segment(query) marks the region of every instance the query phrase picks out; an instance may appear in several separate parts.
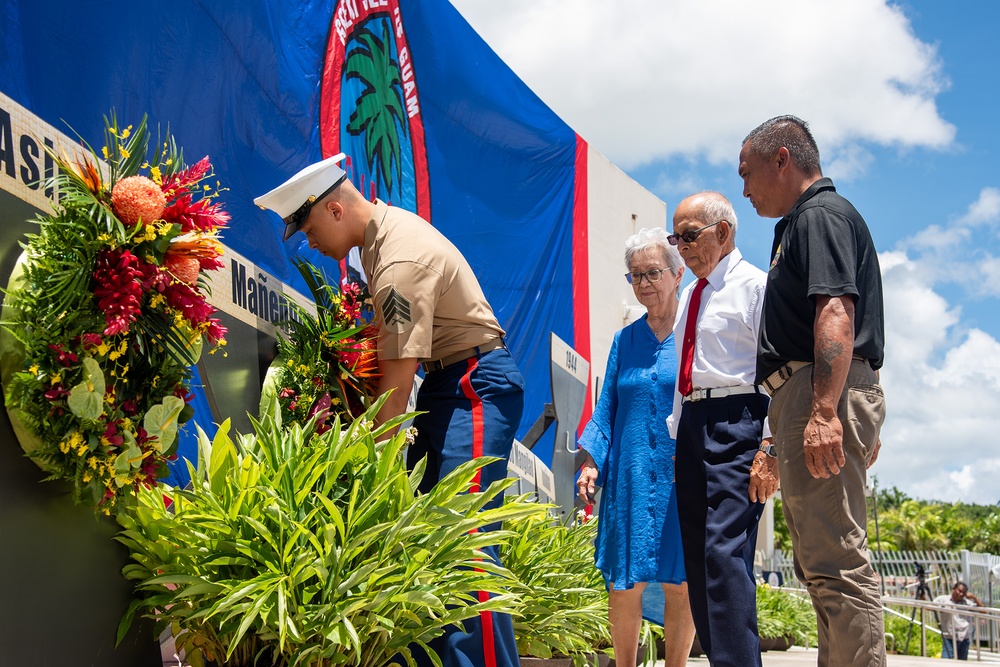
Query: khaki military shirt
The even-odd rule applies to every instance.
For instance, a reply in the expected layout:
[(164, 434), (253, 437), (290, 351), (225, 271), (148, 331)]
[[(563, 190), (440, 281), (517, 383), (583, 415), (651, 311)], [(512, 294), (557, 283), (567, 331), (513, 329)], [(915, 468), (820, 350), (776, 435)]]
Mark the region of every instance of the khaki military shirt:
[(414, 358), (420, 361), (435, 360), (482, 345), (504, 334), (471, 268), (459, 250), (438, 230), (416, 215), (376, 200), (376, 207), (367, 225), (361, 259), (375, 305), (377, 320), (380, 327), (379, 355), (386, 359)]

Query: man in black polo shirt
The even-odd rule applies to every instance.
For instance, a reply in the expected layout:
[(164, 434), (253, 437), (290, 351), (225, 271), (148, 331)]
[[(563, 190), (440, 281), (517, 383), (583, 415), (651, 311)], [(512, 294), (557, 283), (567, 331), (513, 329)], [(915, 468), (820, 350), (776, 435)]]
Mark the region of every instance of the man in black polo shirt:
[(739, 173), (744, 182), (744, 193), (761, 217), (782, 218), (776, 226), (764, 302), (758, 349), (756, 380), (772, 395), (768, 416), (777, 452), (784, 510), (793, 543), (796, 575), (809, 590), (818, 617), (820, 667), (885, 665), (884, 627), (877, 582), (867, 554), (866, 471), (877, 455), (886, 406), (876, 371), (882, 366), (884, 337), (882, 289), (878, 259), (867, 225), (855, 208), (836, 192), (831, 180), (822, 176), (818, 148), (805, 122), (793, 116), (780, 116), (763, 123), (746, 137), (740, 155)]

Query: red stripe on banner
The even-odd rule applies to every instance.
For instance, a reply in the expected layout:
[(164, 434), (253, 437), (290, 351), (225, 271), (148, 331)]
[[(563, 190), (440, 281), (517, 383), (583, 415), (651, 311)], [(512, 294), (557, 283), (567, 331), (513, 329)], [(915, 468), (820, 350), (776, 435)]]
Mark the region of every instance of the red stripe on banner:
[[(588, 177), (588, 144), (577, 134), (575, 165), (573, 227), (572, 266), (574, 316), (574, 337), (573, 346), (577, 353), (589, 361), (591, 356), (589, 290)], [(588, 376), (587, 395), (578, 429), (581, 433), (591, 416), (591, 382)]]
[[(478, 359), (469, 359), (468, 368), (460, 383), (464, 394), (471, 404), (473, 430), (472, 435), (472, 457), (477, 458), (483, 456), (484, 428), (483, 406), (471, 383), (471, 376), (478, 365)], [(483, 610), (480, 614), (480, 620), (483, 642), (484, 667), (496, 667), (496, 655), (492, 612)], [(481, 491), (481, 469), (476, 472), (470, 492), (477, 492)], [(483, 603), (489, 600), (489, 593), (485, 591), (478, 591), (478, 600)]]

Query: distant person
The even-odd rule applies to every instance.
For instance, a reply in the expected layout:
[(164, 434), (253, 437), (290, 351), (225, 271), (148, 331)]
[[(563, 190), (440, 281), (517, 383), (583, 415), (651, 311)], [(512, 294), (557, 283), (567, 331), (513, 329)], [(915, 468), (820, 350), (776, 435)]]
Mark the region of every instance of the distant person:
[(884, 332), (882, 286), (878, 258), (868, 227), (859, 212), (835, 190), (832, 180), (822, 177), (818, 147), (805, 122), (793, 116), (780, 116), (764, 122), (744, 139), (738, 165), (745, 195), (761, 217), (781, 219), (775, 227), (757, 357), (756, 381), (770, 393), (769, 422), (777, 452), (784, 511), (792, 541), (795, 571), (811, 596), (818, 620), (819, 666), (828, 667), (885, 665), (884, 625), (878, 585), (867, 550), (866, 469), (876, 459), (886, 406), (876, 372), (883, 364)]
[(678, 303), (678, 290), (684, 270), (679, 254), (669, 245), (665, 229), (644, 229), (627, 240), (625, 253), (626, 277), (647, 313), (640, 319), (616, 333), (609, 355), (600, 400), (578, 443), (587, 453), (577, 484), (580, 499), (592, 504), (596, 486), (603, 486), (594, 559), (609, 588), (609, 617), (616, 664), (635, 665), (642, 617), (642, 594), (648, 584), (661, 584), (665, 598), (664, 629), (667, 653), (665, 667), (684, 667), (695, 635), (689, 605), (681, 545), (674, 468), (675, 444), (665, 425), (666, 408), (672, 400), (677, 366), (672, 332)]
[[(426, 374), (417, 396), (416, 439), (407, 451), (409, 467), (426, 457), (426, 468), (419, 489), (427, 494), (439, 480), (464, 462), (485, 455), (500, 459), (482, 468), (473, 481), (473, 492), (507, 476), (507, 461), (522, 413), (524, 381), (507, 348), (502, 330), (470, 266), (457, 248), (435, 228), (412, 213), (377, 200), (372, 203), (361, 194), (338, 165), (342, 154), (311, 165), (254, 202), (279, 214), (285, 222), (284, 240), (301, 231), (309, 241), (309, 246), (334, 259), (343, 260), (352, 248), (358, 247), (375, 305), (378, 328), (379, 395), (392, 391), (376, 418), (380, 424), (404, 413), (419, 363)], [(517, 667), (519, 662), (512, 621), (509, 615), (484, 611), (459, 627), (449, 626), (443, 635), (428, 642), (446, 667)], [(419, 650), (413, 653), (419, 666), (434, 664)], [(496, 546), (482, 548), (497, 561)], [(503, 503), (498, 496), (491, 506)]]
[[(974, 634), (974, 620), (971, 616), (942, 610), (938, 612), (939, 618), (939, 625), (942, 635), (942, 658), (949, 659), (968, 660), (969, 651), (971, 640)], [(954, 584), (950, 595), (942, 595), (934, 598), (932, 602), (959, 606), (985, 607), (978, 598), (968, 591), (968, 586), (963, 582), (959, 581)]]
[(699, 642), (714, 667), (747, 667), (761, 664), (756, 612), (756, 585), (753, 569), (758, 524), (767, 498), (777, 490), (777, 464), (765, 422), (770, 398), (755, 383), (756, 349), (767, 274), (745, 260), (736, 246), (737, 217), (730, 201), (718, 192), (703, 192), (681, 200), (673, 217), (673, 233), (668, 238), (698, 280), (685, 288), (674, 331), (679, 362), (678, 380), (668, 425), (677, 442), (676, 471), (678, 504), (689, 598)]

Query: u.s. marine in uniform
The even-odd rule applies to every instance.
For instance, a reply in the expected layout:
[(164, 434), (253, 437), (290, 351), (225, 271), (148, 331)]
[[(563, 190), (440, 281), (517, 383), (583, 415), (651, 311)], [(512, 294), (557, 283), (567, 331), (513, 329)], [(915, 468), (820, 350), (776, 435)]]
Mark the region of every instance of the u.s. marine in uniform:
[[(465, 257), (444, 235), (417, 215), (379, 201), (369, 202), (348, 179), (338, 164), (342, 154), (309, 166), (254, 202), (279, 214), (285, 222), (284, 240), (299, 231), (305, 234), (311, 247), (339, 261), (354, 247), (361, 248), (361, 259), (375, 303), (379, 334), (379, 394), (393, 390), (378, 416), (381, 422), (404, 413), (419, 363), (426, 374), (417, 396), (416, 439), (409, 449), (410, 466), (426, 455), (427, 466), (420, 490), (429, 491), (437, 481), (462, 463), (479, 456), (493, 456), (502, 459), (482, 469), (473, 491), (507, 476), (507, 460), (522, 413), (524, 381), (505, 344), (504, 333)], [(431, 645), (446, 667), (519, 666), (512, 622), (508, 615), (485, 612), (465, 623), (464, 631), (453, 627)]]

